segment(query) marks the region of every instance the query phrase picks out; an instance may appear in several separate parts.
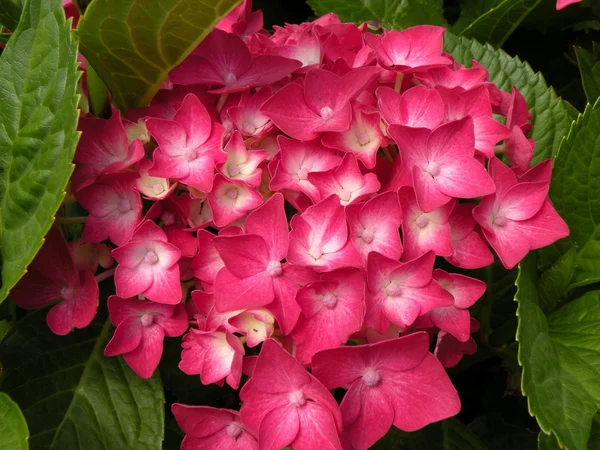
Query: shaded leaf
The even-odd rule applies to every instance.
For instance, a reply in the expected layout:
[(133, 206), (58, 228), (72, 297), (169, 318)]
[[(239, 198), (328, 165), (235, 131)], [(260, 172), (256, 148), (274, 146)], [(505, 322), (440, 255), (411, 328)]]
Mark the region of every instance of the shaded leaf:
[(451, 29), (454, 33), (476, 39), (482, 42), (486, 42), (495, 47), (501, 47), (506, 40), (525, 18), (540, 4), (541, 0), (465, 0), (459, 20)]
[(600, 101), (593, 107), (589, 106), (573, 125), (568, 136), (563, 142), (555, 161), (551, 185), (549, 194), (557, 211), (569, 225), (571, 235), (540, 251), (540, 266), (546, 268), (573, 247), (577, 246), (574, 272), (570, 288), (586, 285), (600, 280), (600, 192), (597, 180), (600, 172), (600, 140), (598, 140), (598, 131), (600, 127)]
[(388, 450), (392, 449), (413, 450), (487, 450), (487, 448), (476, 435), (457, 418), (453, 418), (435, 423), (414, 432), (404, 432), (393, 426), (389, 432), (372, 447), (375, 450)]
[(80, 39), (80, 50), (111, 92), (113, 101), (120, 109), (147, 106), (165, 80), (170, 70), (183, 61), (206, 35), (210, 32), (219, 20), (238, 4), (240, 0), (206, 0), (199, 2), (191, 2), (187, 0), (162, 0), (158, 2), (150, 2), (143, 0), (106, 0), (92, 2), (88, 7), (78, 26), (78, 32)]
[(21, 320), (0, 346), (0, 356), (5, 372), (2, 388), (20, 405), (29, 425), (31, 449), (50, 450), (80, 449), (91, 450), (161, 449), (164, 431), (164, 393), (158, 372), (148, 380), (142, 380), (127, 365), (121, 357), (105, 358), (102, 352), (108, 340), (110, 324), (99, 317), (87, 328), (75, 331), (66, 336), (56, 336), (50, 332), (45, 322), (46, 310), (39, 310), (30, 314)]
[(5, 27), (11, 31), (13, 31), (17, 28), (18, 24), (23, 8), (24, 0), (0, 0), (0, 23)]
[(443, 15), (442, 1), (438, 0), (307, 0), (317, 15), (324, 15), (331, 12), (335, 13), (344, 21), (360, 23), (370, 20), (380, 21), (399, 29), (421, 24), (448, 26)]
[(478, 417), (467, 426), (473, 432), (488, 446), (489, 450), (534, 449), (536, 445), (537, 433), (522, 427), (506, 423), (503, 419), (501, 413), (492, 413)]
[(575, 261), (577, 254), (577, 247), (573, 246), (570, 250), (559, 258), (557, 262), (542, 274), (538, 283), (539, 303), (544, 312), (548, 313), (552, 311), (561, 300), (565, 298), (575, 271)]
[(519, 343), (519, 363), (523, 367), (522, 382), (522, 391), (528, 398), (529, 412), (534, 415), (543, 431), (555, 435), (560, 445), (570, 450), (586, 450), (593, 418), (600, 406), (600, 291), (593, 291), (567, 304), (547, 318), (540, 307), (537, 291), (537, 276), (536, 255), (532, 252), (520, 264), (517, 282), (518, 290), (515, 298), (518, 303), (519, 326), (517, 332), (517, 339)]
[(26, 421), (21, 411), (18, 406), (7, 394), (0, 392), (0, 448), (14, 450), (25, 450), (29, 448), (27, 442), (29, 434)]
[(575, 47), (575, 51), (580, 71), (583, 86), (588, 102), (589, 103), (594, 104), (600, 96), (600, 45), (594, 42), (594, 52), (592, 53), (580, 47)]
[(0, 58), (0, 189), (0, 255), (2, 267), (2, 283), (0, 289), (0, 302), (6, 297), (9, 290), (20, 278), (42, 244), (42, 239), (50, 228), (54, 216), (64, 197), (67, 183), (73, 168), (72, 161), (78, 138), (76, 130), (78, 117), (76, 92), (79, 75), (77, 68), (77, 44), (71, 40), (70, 26), (65, 20), (60, 0), (30, 0), (25, 3), (22, 18)]
[(553, 89), (548, 87), (542, 75), (533, 71), (529, 64), (509, 55), (501, 50), (497, 50), (489, 45), (483, 45), (476, 41), (446, 33), (445, 38), (445, 50), (450, 53), (460, 62), (470, 68), (472, 60), (478, 60), (490, 72), (490, 80), (498, 85), (501, 90), (510, 91), (512, 86), (516, 86), (526, 99), (533, 115), (533, 130), (531, 136), (535, 141), (535, 152), (533, 163), (535, 164), (545, 159), (553, 157), (557, 152), (562, 139), (568, 133), (571, 123), (571, 118), (562, 100), (558, 98)]

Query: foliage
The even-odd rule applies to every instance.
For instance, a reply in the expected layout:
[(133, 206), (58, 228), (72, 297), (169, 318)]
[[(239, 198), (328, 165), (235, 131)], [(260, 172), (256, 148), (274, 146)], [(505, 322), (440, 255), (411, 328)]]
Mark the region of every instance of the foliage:
[(0, 58), (0, 105), (0, 245), (1, 271), (0, 302), (7, 296), (8, 292), (20, 278), (42, 244), (42, 240), (52, 224), (53, 218), (65, 195), (65, 189), (73, 168), (72, 162), (78, 136), (75, 130), (78, 118), (76, 89), (79, 76), (77, 69), (77, 44), (71, 39), (69, 24), (65, 21), (60, 1), (29, 0), (25, 2), (22, 17)]
[[(147, 2), (143, 0), (0, 0), (0, 303), (12, 292), (13, 299), (0, 305), (0, 449), (177, 449), (190, 431), (171, 409), (174, 402), (239, 410), (241, 405), (239, 390), (206, 382), (208, 366), (184, 374), (180, 367), (191, 361), (182, 356), (181, 338), (169, 337), (152, 351), (164, 353), (157, 370), (146, 380), (135, 374), (146, 373), (129, 359), (127, 338), (113, 344), (126, 356), (105, 357), (111, 336), (130, 337), (114, 316), (116, 302), (102, 283), (97, 316), (89, 326), (58, 337), (45, 324), (49, 308), (28, 312), (14, 306), (36, 304), (37, 295), (22, 303), (14, 286), (30, 267), (25, 281), (35, 280), (32, 262), (59, 210), (64, 223), (60, 227), (68, 242), (83, 236), (78, 216), (87, 213), (80, 204), (99, 195), (93, 188), (106, 188), (117, 171), (129, 188), (146, 157), (167, 152), (171, 127), (184, 126), (188, 135), (201, 134), (207, 147), (220, 142), (220, 121), (227, 126), (231, 106), (237, 107), (247, 66), (234, 66), (245, 57), (229, 40), (230, 60), (223, 59), (220, 90), (206, 94), (213, 87), (179, 86), (185, 76), (215, 76), (206, 70), (185, 72), (184, 60), (200, 60), (216, 48), (197, 47), (222, 19), (219, 27), (239, 36), (263, 64), (260, 79), (293, 72), (298, 66), (281, 66), (281, 59), (301, 35), (287, 36), (268, 49), (254, 28), (257, 19), (237, 0)], [(369, 33), (425, 25), (445, 26), (444, 50), (466, 68), (481, 64), (504, 95), (492, 101), (495, 119), (504, 123), (512, 87), (522, 94), (532, 115), (531, 125), (521, 124), (526, 136), (535, 142), (532, 166), (551, 158), (554, 165), (548, 198), (569, 227), (570, 235), (546, 248), (530, 252), (517, 268), (506, 270), (498, 260), (482, 270), (459, 269), (460, 273), (485, 281), (488, 291), (470, 311), (481, 328), (468, 343), (480, 347), (475, 355), (468, 354), (448, 372), (463, 405), (459, 415), (408, 433), (393, 427), (373, 448), (452, 450), (569, 450), (600, 449), (600, 190), (600, 138), (600, 45), (600, 9), (594, 0), (586, 0), (557, 12), (555, 0), (255, 0), (254, 8), (263, 8), (266, 25), (296, 24), (333, 12), (344, 21), (360, 24), (368, 20)], [(89, 105), (90, 113), (80, 120), (80, 129), (111, 114), (111, 103), (123, 112), (123, 121), (112, 113), (124, 154), (117, 170), (90, 175), (90, 186), (68, 187), (78, 140), (78, 105)], [(218, 227), (229, 221), (205, 180), (186, 181), (166, 171), (164, 190), (175, 189), (180, 198), (199, 189), (208, 192), (203, 211), (183, 204), (161, 213), (151, 241), (162, 259), (176, 260), (190, 242), (166, 225), (171, 210), (183, 207), (191, 220), (205, 220), (207, 203)], [(300, 85), (279, 79), (251, 85), (284, 92), (262, 109), (287, 134), (304, 141), (320, 135), (308, 126), (298, 127), (296, 117), (313, 118), (297, 105), (319, 103), (324, 92), (299, 92)], [(161, 338), (188, 319), (184, 307), (159, 304), (160, 314), (147, 310), (149, 303), (131, 299), (127, 321), (145, 321), (150, 312), (162, 322)], [(231, 266), (260, 253), (241, 236), (224, 237), (220, 252)], [(172, 118), (183, 99), (181, 92), (193, 92), (208, 107), (186, 104), (204, 128)], [(79, 148), (78, 170), (94, 159), (105, 129), (97, 129)], [(110, 233), (125, 242), (147, 231), (107, 220), (97, 233)], [(326, 27), (315, 32), (327, 52), (349, 58), (355, 47), (341, 49)], [(84, 268), (73, 253), (70, 257), (92, 286), (113, 275), (113, 269)], [(177, 287), (193, 257), (185, 256), (161, 280)], [(257, 168), (267, 156), (257, 139), (246, 137), (239, 145), (251, 147)], [(148, 300), (180, 298), (180, 292), (164, 290), (139, 290)], [(130, 250), (114, 252), (120, 268), (142, 251), (129, 242)], [(245, 346), (244, 373), (253, 368), (261, 347)], [(150, 208), (151, 189), (141, 186), (140, 221)], [(320, 159), (325, 172), (338, 164), (336, 151), (327, 149), (328, 156)], [(59, 310), (69, 293), (53, 286), (62, 294), (44, 303)], [(258, 377), (268, 377), (262, 367), (281, 364), (287, 353), (260, 364)], [(414, 78), (396, 76), (396, 89), (404, 94)], [(345, 394), (346, 384), (328, 386), (338, 403)], [(189, 314), (210, 315), (193, 309), (207, 299), (195, 301), (193, 293), (187, 304)], [(92, 251), (106, 256), (115, 247), (106, 240)], [(221, 343), (196, 342), (222, 350), (234, 335), (230, 331)], [(76, 57), (79, 50), (87, 62), (83, 83)], [(320, 364), (309, 373), (322, 381), (328, 364)], [(255, 402), (268, 383), (246, 389)], [(165, 112), (164, 118), (151, 108), (143, 110), (155, 97)], [(60, 5), (80, 23), (72, 32)], [(226, 181), (218, 154), (217, 189)], [(184, 296), (195, 287), (188, 276), (181, 284)], [(377, 415), (383, 421), (391, 414), (379, 401)], [(141, 274), (122, 270), (118, 276), (139, 280)], [(344, 63), (324, 67), (345, 75)], [(439, 257), (436, 267), (458, 271)], [(347, 349), (363, 342), (360, 335), (353, 335)], [(506, 142), (493, 150), (505, 160)], [(227, 89), (232, 73), (241, 89)], [(266, 192), (258, 176), (251, 190)], [(147, 115), (153, 116), (144, 126), (132, 124)], [(229, 301), (220, 288), (216, 302)], [(248, 212), (263, 200), (258, 193)], [(239, 350), (233, 357), (241, 366), (242, 356)], [(295, 57), (318, 57), (307, 51)], [(287, 204), (288, 220), (296, 211)], [(155, 151), (153, 139), (166, 149)], [(377, 157), (389, 157), (390, 146)], [(214, 278), (202, 287), (214, 289)], [(294, 73), (305, 78), (306, 69)]]
[(219, 20), (237, 4), (240, 0), (214, 0), (193, 4), (186, 0), (171, 0), (150, 3), (139, 0), (92, 1), (81, 21), (78, 30), (81, 51), (112, 93), (113, 102), (121, 109), (147, 106), (165, 80), (169, 71), (183, 60), (209, 32)]

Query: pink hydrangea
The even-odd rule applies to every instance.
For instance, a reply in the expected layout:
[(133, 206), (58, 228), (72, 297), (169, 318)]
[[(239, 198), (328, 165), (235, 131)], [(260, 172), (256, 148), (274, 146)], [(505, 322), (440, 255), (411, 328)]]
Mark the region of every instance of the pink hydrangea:
[[(479, 327), (468, 310), (484, 293), (486, 284), (470, 276), (468, 271), (492, 265), (495, 253), (507, 269), (513, 267), (531, 250), (544, 247), (567, 235), (569, 230), (548, 199), (552, 165), (550, 159), (531, 167), (535, 148), (527, 99), (516, 89), (502, 93), (479, 62), (467, 69), (443, 51), (443, 28), (426, 25), (378, 34), (329, 14), (311, 22), (262, 30), (262, 17), (247, 0), (236, 6), (179, 66), (173, 69), (150, 105), (101, 118), (82, 114), (70, 198), (80, 202), (59, 211), (82, 210), (83, 217), (61, 217), (21, 281), (10, 293), (16, 304), (28, 310), (52, 305), (46, 318), (51, 331), (62, 335), (92, 322), (99, 304), (98, 283), (113, 284), (117, 292), (107, 300), (110, 321), (116, 326), (104, 354), (121, 356), (142, 379), (151, 377), (161, 360), (165, 336), (181, 342), (180, 371), (196, 376), (191, 382), (239, 388), (240, 411), (174, 404), (172, 411), (185, 434), (182, 449), (256, 450), (369, 448), (393, 426), (410, 432), (458, 413), (461, 404), (445, 370), (477, 350), (473, 334)], [(434, 268), (440, 258), (462, 270), (460, 274)], [(560, 9), (573, 1), (557, 2)]]

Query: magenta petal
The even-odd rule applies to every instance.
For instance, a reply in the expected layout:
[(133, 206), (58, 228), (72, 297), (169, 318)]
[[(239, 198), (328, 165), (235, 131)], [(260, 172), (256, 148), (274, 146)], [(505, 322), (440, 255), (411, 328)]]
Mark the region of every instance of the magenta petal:
[(444, 331), (448, 332), (461, 342), (466, 342), (470, 336), (470, 313), (466, 310), (451, 306), (447, 307), (437, 308), (431, 311), (429, 316), (434, 325)]
[(296, 83), (289, 83), (272, 96), (268, 101), (263, 104), (261, 112), (271, 119), (282, 131), (295, 139), (303, 141), (309, 141), (315, 139), (320, 134), (314, 131), (323, 123), (323, 119), (312, 110), (308, 106), (304, 98), (304, 90), (302, 86)]
[(142, 330), (143, 326), (139, 317), (128, 317), (117, 325), (114, 334), (104, 351), (104, 356), (114, 356), (130, 352), (136, 349), (140, 345), (142, 338)]
[(302, 366), (273, 339), (267, 339), (263, 344), (256, 367), (253, 374), (253, 379), (262, 381), (260, 388), (262, 392), (273, 394), (287, 393), (299, 388), (311, 382), (311, 377)]
[(509, 189), (504, 195), (501, 200), (501, 213), (507, 218), (512, 220), (521, 221), (529, 219), (535, 215), (542, 207), (547, 197), (549, 187), (548, 183), (539, 183), (524, 182), (516, 185)]
[(255, 234), (263, 238), (265, 243), (269, 243), (271, 259), (279, 261), (285, 257), (288, 248), (289, 238), (288, 222), (285, 214), (284, 203), (284, 198), (280, 193), (276, 193), (260, 207), (250, 213), (246, 221), (246, 232), (249, 234)]
[(283, 335), (288, 335), (295, 327), (301, 313), (301, 309), (295, 300), (296, 294), (299, 288), (298, 284), (287, 277), (286, 271), (284, 268), (284, 276), (281, 276), (273, 278), (274, 301), (268, 307), (275, 317)]
[(280, 450), (286, 447), (292, 443), (298, 434), (300, 429), (300, 421), (296, 407), (289, 405), (285, 405), (271, 410), (264, 416), (261, 422), (259, 432), (259, 448), (262, 450)]
[(393, 383), (395, 389), (387, 391), (394, 407), (394, 425), (404, 431), (414, 431), (434, 422), (453, 416), (460, 411), (460, 400), (455, 389), (440, 362), (432, 354), (427, 354), (422, 363), (409, 371), (399, 373), (394, 378)]
[(331, 412), (327, 409), (316, 403), (310, 402), (298, 411), (300, 422), (299, 432), (293, 443), (294, 448), (309, 448), (335, 450), (342, 450), (342, 448), (336, 427), (336, 424)]
[(426, 128), (432, 130), (442, 123), (444, 116), (444, 105), (442, 99), (437, 91), (423, 86), (416, 86), (404, 92), (399, 103), (399, 121), (390, 123), (399, 123), (414, 128)]
[(223, 261), (228, 270), (235, 276), (239, 278), (246, 278), (257, 274), (266, 270), (270, 260), (269, 255), (269, 247), (264, 239), (260, 236), (251, 234), (236, 236), (218, 236), (213, 240), (213, 244)]
[(273, 283), (271, 276), (264, 272), (260, 272), (245, 278), (239, 278), (232, 274), (226, 267), (219, 271), (215, 280), (215, 309), (219, 312), (223, 312), (257, 308), (264, 306), (272, 302), (274, 298)]
[(80, 271), (81, 284), (71, 291), (68, 296), (66, 294), (63, 301), (49, 310), (47, 317), (47, 321), (48, 325), (53, 332), (58, 335), (66, 335), (75, 328), (83, 328), (89, 325), (95, 316), (98, 307), (99, 297), (99, 290), (95, 279), (92, 273), (88, 271)]
[(346, 394), (341, 404), (341, 408), (345, 426), (344, 434), (350, 440), (355, 450), (367, 450), (386, 434), (392, 425), (394, 418), (394, 411), (388, 395), (382, 386), (367, 387), (361, 382), (357, 382)]
[(164, 334), (163, 329), (157, 325), (151, 325), (142, 328), (142, 339), (140, 345), (134, 350), (128, 353), (124, 354), (124, 358), (127, 363), (137, 375), (144, 379), (150, 378), (158, 366), (162, 355)]

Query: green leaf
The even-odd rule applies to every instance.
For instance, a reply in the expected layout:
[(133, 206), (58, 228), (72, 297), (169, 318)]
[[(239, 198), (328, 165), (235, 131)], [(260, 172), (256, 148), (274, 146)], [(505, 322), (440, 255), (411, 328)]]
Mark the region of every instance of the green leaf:
[(76, 130), (78, 117), (76, 92), (79, 75), (77, 68), (77, 44), (71, 40), (70, 24), (65, 21), (60, 0), (30, 0), (25, 3), (22, 18), (0, 58), (0, 181), (0, 262), (2, 266), (2, 283), (0, 287), (0, 302), (6, 297), (9, 290), (20, 278), (42, 244), (42, 239), (50, 228), (54, 216), (64, 197), (66, 185), (73, 168), (72, 161), (79, 134)]
[(522, 62), (516, 57), (512, 57), (503, 51), (495, 49), (489, 45), (483, 45), (476, 41), (446, 33), (445, 38), (445, 50), (451, 54), (461, 63), (469, 67), (474, 59), (480, 62), (489, 72), (491, 81), (497, 84), (502, 90), (509, 91), (512, 86), (516, 86), (526, 99), (533, 115), (533, 130), (531, 136), (535, 141), (535, 154), (533, 160), (534, 164), (556, 155), (562, 139), (567, 133), (572, 122), (569, 113), (562, 100), (558, 98), (553, 89), (548, 87), (542, 75), (533, 71), (529, 64)]
[(13, 31), (17, 28), (21, 14), (23, 10), (23, 0), (0, 0), (0, 23), (11, 31)]
[(575, 52), (580, 70), (583, 87), (589, 104), (594, 104), (600, 96), (600, 45), (594, 42), (594, 52), (592, 53), (580, 47), (575, 47)]
[(153, 2), (142, 0), (105, 0), (91, 2), (78, 25), (78, 32), (80, 39), (80, 50), (111, 92), (113, 101), (120, 109), (147, 106), (166, 78), (170, 70), (183, 61), (199, 43), (212, 29), (220, 19), (232, 10), (241, 0), (208, 0), (193, 2), (186, 0), (164, 0)]
[(547, 318), (538, 303), (536, 255), (533, 251), (520, 264), (517, 282), (518, 290), (515, 298), (518, 302), (519, 327), (516, 334), (519, 345), (519, 363), (523, 367), (522, 382), (522, 391), (528, 398), (529, 412), (534, 415), (543, 431), (555, 435), (560, 445), (569, 450), (586, 450), (593, 418), (600, 407), (600, 333), (600, 291), (593, 291), (567, 304)]
[(108, 90), (93, 68), (88, 66), (86, 73), (88, 92), (89, 106), (92, 113), (93, 114), (98, 117), (108, 117), (110, 114), (110, 107), (109, 94)]
[(317, 15), (324, 15), (331, 12), (335, 13), (344, 21), (360, 23), (370, 20), (380, 21), (397, 28), (404, 28), (421, 24), (448, 26), (443, 15), (442, 1), (438, 0), (307, 0)]
[(594, 107), (588, 106), (585, 111), (574, 124), (568, 136), (563, 142), (554, 163), (554, 170), (549, 194), (557, 211), (569, 225), (571, 235), (540, 251), (541, 259), (541, 267), (547, 267), (573, 247), (577, 245), (577, 254), (575, 258), (575, 268), (570, 288), (589, 284), (600, 280), (600, 200), (597, 181), (600, 173), (600, 140), (598, 140), (598, 131), (600, 127), (600, 100)]
[(540, 306), (544, 312), (548, 313), (552, 311), (560, 301), (565, 298), (575, 271), (575, 261), (577, 254), (577, 247), (573, 246), (568, 252), (561, 256), (558, 261), (541, 275), (538, 285), (539, 300)]
[(476, 39), (482, 42), (486, 42), (495, 47), (501, 47), (506, 40), (530, 12), (534, 10), (541, 0), (466, 0), (459, 19), (452, 29), (454, 33)]
[(489, 450), (504, 450), (527, 449), (535, 449), (538, 434), (526, 428), (506, 423), (503, 418), (501, 413), (495, 412), (477, 418), (468, 425), (468, 428), (480, 437), (483, 442), (488, 446)]
[(457, 418), (453, 418), (435, 423), (414, 432), (404, 432), (393, 426), (389, 432), (374, 445), (372, 450), (388, 450), (392, 449), (413, 450), (487, 450), (487, 448), (476, 435)]
[(3, 363), (5, 374), (2, 387), (20, 405), (29, 425), (31, 450), (52, 450), (80, 449), (91, 450), (132, 450), (161, 449), (164, 430), (164, 393), (158, 372), (148, 380), (142, 380), (127, 365), (121, 357), (103, 357), (103, 350), (108, 340), (110, 323), (99, 317), (87, 328), (75, 331), (65, 336), (57, 336), (50, 332), (45, 322), (46, 310), (37, 310), (20, 321), (0, 347), (0, 359)]
[[(592, 428), (588, 442), (587, 450), (600, 450), (600, 416), (596, 415), (592, 423)], [(545, 434), (544, 432), (540, 432), (538, 438), (538, 450), (561, 450), (556, 439), (556, 437), (552, 434)]]
[(14, 450), (25, 450), (29, 448), (27, 442), (29, 435), (27, 424), (23, 415), (17, 404), (6, 394), (0, 392), (0, 448)]

